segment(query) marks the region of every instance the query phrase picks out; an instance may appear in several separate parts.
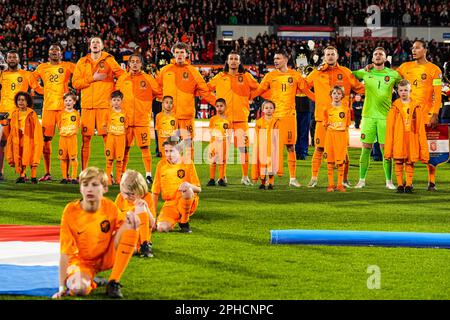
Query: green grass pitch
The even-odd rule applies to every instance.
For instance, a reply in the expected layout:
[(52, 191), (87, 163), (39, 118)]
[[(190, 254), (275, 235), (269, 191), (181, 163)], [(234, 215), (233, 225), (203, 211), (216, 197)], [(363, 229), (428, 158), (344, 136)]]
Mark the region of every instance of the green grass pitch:
[[(307, 161), (297, 161), (297, 176), (303, 187), (297, 189), (288, 187), (288, 177), (276, 178), (274, 191), (258, 190), (256, 186), (247, 187), (240, 184), (241, 168), (238, 164), (228, 166), (227, 172), (229, 187), (205, 187), (210, 175), (207, 164), (196, 165), (203, 189), (198, 210), (191, 220), (192, 234), (188, 235), (177, 232), (153, 235), (155, 258), (147, 259), (133, 257), (122, 280), (125, 299), (381, 299), (450, 299), (450, 272), (448, 266), (450, 251), (443, 249), (269, 245), (270, 229), (313, 229), (433, 232), (450, 232), (449, 188), (449, 165), (439, 167), (437, 177), (438, 193), (426, 192), (426, 167), (421, 164), (417, 166), (414, 180), (415, 194), (398, 194), (385, 188), (381, 162), (372, 162), (367, 179), (367, 187), (362, 190), (351, 189), (346, 193), (326, 193), (326, 166), (322, 164), (318, 189), (309, 189), (305, 187), (310, 177), (310, 156)], [(59, 163), (56, 157), (57, 141), (56, 137), (53, 146), (52, 174), (56, 181), (48, 183), (17, 185), (13, 182), (17, 176), (9, 166), (5, 172), (7, 181), (0, 184), (0, 224), (59, 225), (63, 207), (70, 201), (80, 197), (78, 186), (58, 184), (61, 177)], [(104, 167), (103, 145), (99, 137), (94, 137), (90, 165)], [(381, 288), (368, 290), (367, 281), (372, 274), (367, 272), (369, 266), (378, 266), (381, 273)], [(357, 184), (359, 149), (351, 149), (350, 182)], [(139, 150), (133, 146), (128, 167), (144, 171)], [(88, 299), (105, 299), (104, 289), (100, 287)], [(119, 190), (114, 185), (105, 196), (114, 199)], [(4, 296), (0, 299), (30, 299), (30, 297)], [(42, 161), (38, 173), (39, 178), (43, 173)], [(153, 158), (153, 172), (159, 158)]]

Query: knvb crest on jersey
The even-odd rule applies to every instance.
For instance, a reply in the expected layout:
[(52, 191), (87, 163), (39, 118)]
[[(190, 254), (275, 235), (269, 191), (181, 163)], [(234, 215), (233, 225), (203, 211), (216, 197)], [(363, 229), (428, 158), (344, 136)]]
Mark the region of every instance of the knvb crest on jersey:
[(434, 129), (428, 126), (426, 129), (427, 138), (428, 142), (430, 158), (429, 163), (434, 166), (445, 163), (449, 160), (449, 149), (450, 151), (449, 142), (449, 129), (448, 124), (440, 124)]
[(178, 178), (183, 179), (185, 176), (185, 170), (181, 169), (177, 171), (177, 174)]
[(64, 69), (63, 68), (59, 68), (58, 71), (60, 74), (64, 73)]

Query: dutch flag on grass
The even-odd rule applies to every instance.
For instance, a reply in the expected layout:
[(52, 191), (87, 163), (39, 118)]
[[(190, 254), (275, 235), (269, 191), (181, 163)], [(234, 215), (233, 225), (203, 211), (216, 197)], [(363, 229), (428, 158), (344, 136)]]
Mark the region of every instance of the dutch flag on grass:
[(59, 226), (29, 226), (7, 225), (0, 225), (0, 294), (7, 295), (13, 295), (50, 296), (58, 291), (59, 277), (58, 273), (59, 257)]

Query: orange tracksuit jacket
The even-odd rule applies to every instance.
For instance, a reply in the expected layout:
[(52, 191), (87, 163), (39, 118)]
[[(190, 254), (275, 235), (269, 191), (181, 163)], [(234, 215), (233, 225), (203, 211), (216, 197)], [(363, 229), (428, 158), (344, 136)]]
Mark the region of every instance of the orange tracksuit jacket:
[[(97, 61), (93, 61), (90, 54), (80, 59), (76, 64), (72, 79), (72, 84), (75, 89), (81, 90), (81, 107), (85, 109), (110, 109), (110, 95), (114, 90), (115, 86), (114, 81), (114, 77), (119, 78), (124, 72), (112, 55), (102, 51), (101, 57)], [(106, 73), (107, 77), (101, 81), (93, 81), (93, 75), (98, 71), (101, 73)]]
[(358, 93), (364, 94), (364, 85), (356, 79), (356, 78), (348, 68), (336, 64), (333, 68), (324, 63), (324, 65), (313, 71), (307, 76), (306, 81), (307, 85), (311, 88), (314, 88), (315, 102), (315, 112), (314, 116), (316, 121), (324, 121), (324, 111), (331, 105), (332, 101), (330, 94), (331, 89), (335, 86), (340, 86), (344, 88), (345, 96), (342, 102), (345, 107), (350, 107), (349, 97), (352, 90)]
[(195, 96), (199, 95), (206, 99), (211, 104), (215, 105), (215, 97), (211, 94), (207, 85), (198, 70), (187, 61), (186, 63), (180, 66), (173, 61), (169, 64), (163, 67), (156, 76), (156, 80), (162, 89), (163, 91), (163, 96), (173, 96), (174, 112), (176, 119), (191, 120), (195, 118)]
[(39, 164), (43, 149), (43, 135), (42, 128), (37, 115), (32, 109), (27, 108), (25, 119), (25, 128), (22, 137), (22, 142), (20, 138), (19, 119), (19, 109), (16, 109), (11, 116), (11, 130), (8, 138), (6, 154), (7, 160), (10, 165), (14, 164), (16, 173), (20, 173), (21, 169), (21, 166), (36, 166)]
[(153, 77), (142, 71), (138, 74), (133, 76), (130, 72), (125, 73), (120, 76), (116, 84), (116, 89), (121, 91), (124, 95), (123, 104), (123, 108), (126, 114), (127, 121), (129, 126), (149, 127), (152, 115), (152, 103), (154, 96), (161, 97), (162, 91), (160, 87)]
[(249, 72), (232, 75), (226, 72), (220, 72), (207, 83), (211, 91), (215, 91), (216, 99), (221, 98), (225, 99), (227, 106), (225, 113), (227, 119), (231, 122), (248, 122), (248, 117), (250, 112), (249, 103), (251, 93), (257, 89), (259, 84)]
[(384, 155), (386, 159), (403, 160), (414, 163), (414, 162), (421, 161), (425, 163), (429, 161), (429, 157), (428, 144), (425, 129), (423, 111), (417, 102), (413, 100), (409, 103), (409, 110), (405, 111), (404, 105), (399, 98), (394, 103), (388, 115), (386, 127), (386, 138), (384, 150)]

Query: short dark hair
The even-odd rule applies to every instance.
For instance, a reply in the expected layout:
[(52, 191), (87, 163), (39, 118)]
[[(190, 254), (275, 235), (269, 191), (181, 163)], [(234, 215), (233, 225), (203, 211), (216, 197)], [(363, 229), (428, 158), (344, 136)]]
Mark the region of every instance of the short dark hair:
[(415, 42), (421, 43), (423, 48), (426, 49), (428, 49), (427, 43), (423, 40), (419, 39), (417, 39), (412, 43), (417, 43)]
[(286, 58), (289, 59), (289, 55), (286, 50), (281, 49), (274, 52), (276, 53), (273, 55), (282, 55)]
[(262, 103), (261, 108), (261, 110), (264, 106), (264, 105), (269, 103), (273, 105), (273, 106), (275, 110), (276, 106), (275, 102), (274, 102), (271, 100), (266, 100)]
[(173, 101), (174, 100), (172, 96), (168, 95), (165, 95), (162, 100), (164, 101), (166, 99), (171, 99)]
[(27, 104), (27, 108), (28, 107), (32, 109), (34, 108), (33, 98), (31, 96), (28, 92), (20, 91), (15, 95), (14, 100), (16, 107), (18, 106), (18, 99), (20, 96), (24, 96), (26, 100)]
[(17, 50), (13, 49), (14, 50), (10, 50), (7, 52), (7, 56), (9, 54), (17, 54), (19, 57), (19, 52)]
[(144, 60), (142, 56), (143, 55), (141, 55), (137, 53), (134, 53), (130, 55), (128, 60), (128, 64), (129, 63), (132, 57), (138, 57), (141, 63), (144, 64)]
[(73, 92), (69, 91), (70, 92), (66, 92), (63, 96), (63, 100), (64, 100), (68, 97), (70, 96), (74, 99), (73, 100), (77, 101), (78, 99), (77, 95)]
[(51, 43), (49, 47), (49, 50), (52, 46), (56, 46), (59, 47), (60, 50), (62, 50), (62, 46), (58, 43)]
[(225, 106), (227, 105), (226, 100), (223, 98), (219, 98), (215, 101), (215, 105), (216, 104), (219, 102), (223, 103)]
[(178, 42), (174, 44), (171, 50), (172, 53), (174, 53), (175, 49), (184, 49), (188, 54), (189, 52), (189, 46), (186, 44), (182, 42)]
[(112, 92), (111, 95), (111, 99), (116, 98), (120, 98), (122, 100), (124, 96), (122, 92), (120, 90), (116, 90)]

